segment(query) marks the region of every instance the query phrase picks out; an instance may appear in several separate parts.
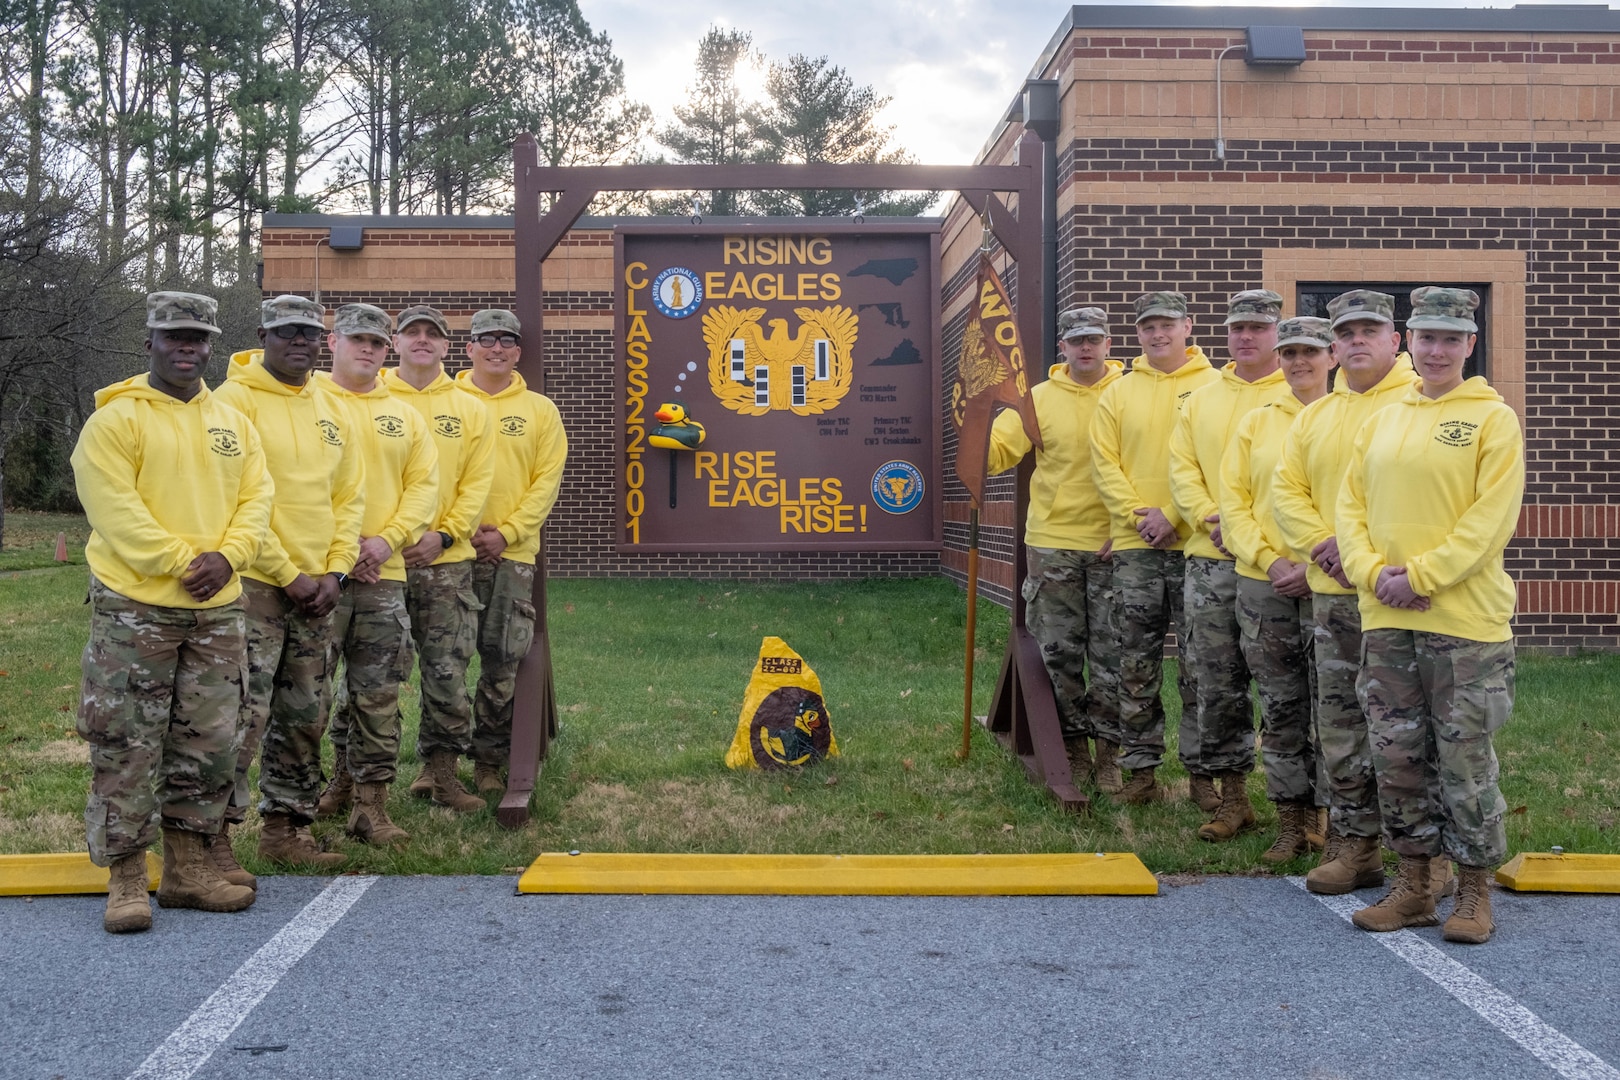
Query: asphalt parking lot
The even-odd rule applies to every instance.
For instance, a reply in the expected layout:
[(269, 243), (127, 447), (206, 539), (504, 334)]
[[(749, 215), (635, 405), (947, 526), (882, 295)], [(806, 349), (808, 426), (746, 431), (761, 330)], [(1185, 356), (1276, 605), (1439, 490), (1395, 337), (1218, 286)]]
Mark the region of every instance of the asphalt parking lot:
[[(238, 916), (158, 909), (151, 933), (115, 937), (100, 931), (101, 896), (0, 899), (0, 1078), (338, 1077), (1062, 1077), (1570, 1077), (1620, 1080), (1620, 897), (1495, 893), (1497, 938), (1480, 948), (1443, 943), (1438, 928), (1374, 936), (1355, 930), (1336, 909), (1284, 879), (1214, 878), (1163, 887), (1160, 897), (999, 897), (515, 896), (513, 878), (263, 878), (257, 905)], [(1370, 890), (1340, 909), (1376, 899)]]

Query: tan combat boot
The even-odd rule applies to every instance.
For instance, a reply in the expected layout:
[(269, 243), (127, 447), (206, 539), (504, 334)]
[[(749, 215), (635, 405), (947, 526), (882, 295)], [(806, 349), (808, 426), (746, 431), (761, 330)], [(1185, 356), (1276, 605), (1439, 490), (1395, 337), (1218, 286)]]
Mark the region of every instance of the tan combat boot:
[(1314, 807), (1298, 802), (1278, 802), (1277, 807), (1279, 822), (1279, 835), (1269, 849), (1260, 856), (1262, 861), (1274, 865), (1286, 862), (1311, 850), (1307, 835), (1306, 821), (1315, 814)]
[(1328, 808), (1306, 804), (1302, 816), (1302, 822), (1306, 841), (1312, 851), (1325, 851), (1330, 830)]
[(337, 747), (332, 777), (319, 798), (316, 811), (319, 817), (335, 816), (349, 809), (353, 801), (353, 779), (348, 767), (345, 747)]
[(1214, 813), (1221, 807), (1221, 797), (1217, 790), (1214, 776), (1199, 774), (1189, 774), (1189, 793), (1192, 800), (1203, 813)]
[(422, 768), (418, 775), (408, 787), (408, 793), (412, 798), (427, 799), (432, 797), (434, 789), (434, 781), (429, 760), (422, 763)]
[(1163, 791), (1157, 786), (1154, 768), (1131, 770), (1130, 778), (1121, 788), (1115, 797), (1118, 802), (1129, 805), (1140, 805), (1158, 801), (1163, 798)]
[(1429, 891), (1430, 859), (1426, 856), (1401, 856), (1398, 877), (1389, 892), (1376, 903), (1352, 914), (1352, 922), (1359, 928), (1373, 932), (1390, 932), (1409, 927), (1430, 926), (1438, 923), (1434, 901)]
[(1213, 819), (1197, 829), (1199, 838), (1211, 842), (1222, 842), (1230, 840), (1256, 824), (1256, 817), (1247, 794), (1246, 783), (1247, 774), (1235, 771), (1221, 773), (1221, 801)]
[(220, 876), (232, 884), (256, 889), (256, 879), (254, 875), (240, 866), (234, 854), (229, 835), (230, 823), (222, 823), (220, 833), (204, 837), (204, 845), (207, 856)]
[(1089, 737), (1085, 735), (1065, 739), (1065, 747), (1073, 781), (1077, 784), (1085, 783), (1091, 778), (1094, 766), (1090, 748)]
[(323, 869), (341, 867), (348, 859), (340, 853), (322, 851), (311, 835), (308, 826), (295, 823), (291, 815), (284, 813), (269, 813), (264, 816), (258, 851), (261, 857), (291, 866)]
[(1382, 885), (1385, 879), (1379, 837), (1338, 836), (1330, 835), (1328, 842), (1330, 849), (1336, 840), (1338, 845), (1330, 859), (1325, 851), (1323, 862), (1309, 872), (1306, 879), (1307, 888), (1310, 892), (1327, 895), (1342, 895), (1358, 889)]
[(436, 750), (431, 753), (426, 772), (431, 778), (431, 797), (435, 804), (449, 808), (458, 813), (474, 813), (486, 809), (484, 800), (469, 793), (462, 787), (456, 772), (457, 754), (450, 750)]
[(161, 881), (157, 896), (158, 906), (166, 908), (189, 908), (214, 912), (234, 912), (244, 910), (253, 904), (256, 894), (253, 889), (228, 882), (218, 874), (205, 852), (202, 834), (165, 826), (162, 830), (164, 858)]
[(408, 833), (394, 824), (388, 817), (385, 804), (389, 785), (385, 782), (356, 783), (356, 800), (348, 821), (347, 830), (350, 834), (365, 843), (382, 845), (407, 843), (410, 838)]
[(1096, 741), (1095, 768), (1095, 782), (1099, 790), (1110, 795), (1119, 793), (1123, 786), (1123, 778), (1117, 758), (1119, 747), (1119, 743), (1099, 737)]
[(1494, 928), (1490, 899), (1491, 877), (1489, 868), (1459, 865), (1457, 900), (1452, 915), (1444, 922), (1443, 933), (1445, 940), (1462, 943), (1483, 944), (1492, 936)]
[(104, 931), (111, 933), (129, 933), (150, 930), (152, 923), (152, 914), (148, 892), (148, 877), (145, 853), (143, 851), (116, 859), (110, 864), (108, 896), (104, 919)]
[(474, 779), (475, 787), (479, 795), (504, 794), (505, 784), (500, 775), (500, 771), (497, 766), (480, 763), (475, 763), (474, 770)]
[(1457, 890), (1457, 877), (1453, 872), (1452, 864), (1448, 857), (1443, 856), (1430, 859), (1430, 895), (1436, 901), (1455, 894)]

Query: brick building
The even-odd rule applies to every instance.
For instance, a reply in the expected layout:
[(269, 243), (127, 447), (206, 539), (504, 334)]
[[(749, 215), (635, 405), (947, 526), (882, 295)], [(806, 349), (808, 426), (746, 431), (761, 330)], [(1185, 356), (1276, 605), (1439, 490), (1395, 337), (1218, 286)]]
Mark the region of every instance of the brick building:
[[(1609, 330), (1620, 304), (1620, 14), (1601, 7), (1466, 10), (1077, 6), (1068, 11), (1030, 76), (1056, 82), (1059, 98), (1057, 304), (1098, 303), (1114, 315), (1116, 354), (1134, 355), (1128, 304), (1141, 291), (1176, 287), (1190, 296), (1196, 340), (1223, 363), (1225, 297), (1241, 288), (1270, 287), (1286, 297), (1288, 314), (1309, 313), (1342, 289), (1370, 283), (1398, 293), (1420, 284), (1467, 284), (1483, 294), (1481, 367), (1525, 423), (1529, 472), (1526, 505), (1507, 565), (1519, 583), (1519, 643), (1544, 650), (1620, 649), (1620, 446), (1608, 423), (1620, 404), (1619, 351)], [(620, 554), (614, 549), (614, 297), (612, 220), (584, 219), (544, 264), (547, 392), (559, 403), (571, 436), (570, 464), (548, 542), (553, 573), (564, 575), (695, 575), (823, 578), (944, 573), (962, 579), (968, 504), (949, 471), (953, 443), (946, 429), (944, 552)], [(343, 218), (267, 215), (263, 235), (265, 293), (318, 289), (329, 306), (359, 299), (392, 309), (426, 300), (447, 312), (460, 350), (472, 311), (513, 304), (513, 247), (509, 218)], [(944, 384), (953, 376), (980, 230), (970, 210), (953, 205), (942, 228)], [(986, 594), (1005, 599), (1012, 584), (1010, 483), (995, 481), (980, 540)], [(1248, 27), (1297, 27), (1305, 61), (1293, 66), (1250, 66), (1243, 57)], [(980, 152), (981, 163), (1005, 163), (1023, 130), (1020, 98)], [(364, 227), (360, 250), (329, 251), (333, 226)]]
[[(1506, 565), (1519, 584), (1518, 641), (1528, 647), (1561, 651), (1620, 648), (1620, 442), (1611, 429), (1620, 400), (1620, 350), (1613, 328), (1620, 306), (1620, 14), (1603, 7), (1472, 10), (1074, 6), (1030, 74), (1056, 83), (1061, 107), (1058, 135), (1058, 305), (1103, 305), (1114, 318), (1116, 356), (1135, 355), (1129, 301), (1144, 291), (1175, 287), (1190, 296), (1195, 341), (1224, 363), (1224, 300), (1238, 289), (1265, 287), (1284, 295), (1287, 314), (1320, 314), (1325, 298), (1363, 283), (1401, 294), (1421, 284), (1467, 284), (1483, 294), (1483, 371), (1521, 417), (1528, 456), (1526, 505)], [(950, 211), (943, 236), (944, 353), (957, 355), (981, 229), (969, 209)], [(1010, 585), (1011, 503), (986, 506), (982, 575), (988, 590), (1004, 596)], [(1283, 24), (1302, 30), (1305, 61), (1295, 66), (1250, 66), (1243, 58), (1248, 28)], [(947, 487), (945, 571), (959, 578), (965, 567), (966, 493)], [(1021, 98), (981, 152), (980, 163), (1005, 164), (1023, 130)]]

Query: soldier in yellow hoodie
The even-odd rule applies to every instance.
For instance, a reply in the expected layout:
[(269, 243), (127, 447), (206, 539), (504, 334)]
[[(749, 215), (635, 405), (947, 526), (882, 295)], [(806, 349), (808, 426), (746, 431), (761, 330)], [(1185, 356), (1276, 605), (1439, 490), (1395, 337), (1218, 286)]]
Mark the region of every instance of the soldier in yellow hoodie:
[(1446, 940), (1483, 944), (1494, 931), (1489, 894), (1491, 869), (1507, 852), (1493, 735), (1512, 715), (1515, 659), (1511, 623), (1517, 590), (1504, 569), (1504, 551), (1517, 525), (1525, 482), (1523, 439), (1517, 416), (1481, 376), (1464, 380), (1464, 364), (1476, 345), (1478, 295), (1466, 289), (1423, 287), (1412, 292), (1407, 342), (1421, 382), (1360, 429), (1338, 499), (1340, 549), (1345, 574), (1357, 588), (1363, 629), (1363, 661), (1357, 686), (1366, 710), (1385, 837), (1400, 856), (1400, 874), (1386, 897), (1352, 916), (1362, 930), (1385, 931), (1437, 923), (1430, 860), (1455, 859), (1459, 865), (1456, 905), (1442, 932)]
[[(261, 435), (278, 496), (260, 558), (242, 576), (248, 638), (248, 693), (244, 739), (236, 770), (236, 791), (226, 816), (229, 823), (240, 823), (248, 804), (248, 770), (262, 738), (259, 856), (291, 865), (330, 868), (344, 863), (342, 855), (321, 851), (310, 834), (321, 777), (322, 699), (333, 654), (333, 613), (356, 560), (364, 505), (361, 451), (347, 414), (330, 395), (318, 392), (311, 375), (325, 330), (323, 307), (306, 298), (284, 294), (263, 303), (258, 335), (263, 348), (235, 354), (219, 395), (250, 418)], [(231, 852), (223, 837), (211, 848), (222, 873), (252, 876), (225, 861)]]
[[(1169, 482), (1169, 444), (1182, 404), (1195, 389), (1220, 378), (1198, 346), (1186, 344), (1192, 329), (1185, 296), (1178, 292), (1154, 292), (1139, 297), (1134, 303), (1138, 338), (1144, 350), (1125, 375), (1102, 392), (1090, 428), (1093, 475), (1109, 516), (1114, 568), (1115, 611), (1120, 645), (1120, 689), (1121, 765), (1133, 771), (1117, 798), (1126, 803), (1146, 803), (1162, 796), (1155, 775), (1165, 750), (1165, 712), (1160, 696), (1164, 642), (1171, 622), (1185, 638), (1183, 547), (1192, 530), (1173, 505)], [(1181, 707), (1179, 754), (1183, 764), (1210, 794), (1214, 785), (1199, 767), (1196, 696), (1184, 644), (1178, 684)]]
[(474, 699), (474, 726), (470, 752), (474, 762), (476, 787), (480, 794), (498, 794), (504, 790), (500, 769), (509, 758), (517, 668), (532, 644), (537, 613), (532, 600), (542, 527), (557, 499), (567, 454), (567, 440), (559, 411), (549, 398), (530, 389), (515, 369), (521, 356), (521, 326), (513, 312), (488, 308), (473, 315), (467, 352), (473, 367), (458, 374), (456, 383), (487, 407), (496, 445), (496, 473), (472, 544), (478, 555), (473, 568), (474, 587), (481, 604), (479, 634), (480, 676)]
[[(411, 623), (406, 604), (406, 570), (402, 551), (421, 538), (436, 514), (439, 495), (437, 453), (427, 426), (418, 412), (390, 393), (377, 376), (388, 353), (392, 318), (374, 305), (348, 304), (338, 309), (328, 341), (333, 357), (331, 377), (317, 377), (317, 388), (334, 398), (347, 413), (362, 450), (366, 492), (357, 561), (334, 613), (334, 639), (345, 666), (342, 683), (328, 694), (333, 742), (339, 756), (336, 769), (353, 777), (355, 795), (347, 826), (349, 833), (368, 843), (390, 844), (407, 842), (410, 836), (391, 822), (386, 811), (387, 789), (396, 776), (400, 736), (399, 685), (409, 677), (412, 654)], [(324, 794), (317, 812), (332, 813)]]
[[(1123, 363), (1107, 358), (1111, 343), (1106, 314), (1100, 307), (1067, 310), (1058, 316), (1058, 348), (1064, 362), (1050, 366), (1047, 379), (1030, 390), (1044, 445), (1036, 454), (1025, 533), (1029, 573), (1022, 585), (1029, 630), (1042, 647), (1043, 660), (1053, 683), (1062, 731), (1077, 782), (1093, 772), (1100, 790), (1117, 792), (1121, 785), (1118, 763), (1118, 654), (1111, 612), (1112, 569), (1109, 519), (1092, 475), (1089, 426), (1101, 392), (1121, 377)], [(992, 475), (1015, 467), (1033, 448), (1016, 410), (1003, 410), (992, 425), (988, 469)]]
[(232, 785), (247, 650), (238, 573), (253, 563), (270, 520), (273, 489), (257, 434), (245, 416), (210, 393), (203, 381), (218, 309), (213, 298), (161, 291), (147, 297), (149, 372), (99, 390), (72, 457), (77, 492), (92, 529), (86, 552), (90, 570), (90, 635), (84, 654), (78, 732), (89, 743), (92, 780), (85, 818), (90, 858), (111, 870), (104, 928), (113, 933), (147, 930), (152, 924), (145, 851), (162, 833), (163, 864), (159, 906), (238, 912), (254, 903), (254, 889), (222, 879), (205, 852), (205, 839), (219, 833)]
[(1273, 513), (1285, 545), (1311, 558), (1306, 577), (1312, 593), (1319, 753), (1329, 784), (1330, 827), (1321, 863), (1307, 874), (1307, 887), (1313, 892), (1334, 895), (1383, 884), (1384, 873), (1379, 840), (1379, 812), (1365, 719), (1355, 691), (1362, 631), (1355, 590), (1341, 566), (1336, 524), (1339, 487), (1357, 434), (1379, 410), (1400, 399), (1417, 380), (1408, 355), (1399, 352), (1400, 338), (1393, 321), (1394, 297), (1370, 290), (1351, 290), (1329, 301), (1334, 357), (1342, 370), (1331, 393), (1299, 413), (1285, 438), (1272, 491)]
[(449, 328), (442, 315), (429, 305), (417, 305), (398, 313), (393, 345), (400, 358), (398, 367), (384, 370), (380, 379), (390, 392), (417, 411), (429, 427), (439, 460), (439, 497), (435, 515), (420, 540), (403, 551), (407, 574), (407, 604), (419, 660), (421, 703), (417, 753), (424, 766), (409, 792), (463, 814), (484, 809), (484, 801), (463, 789), (456, 773), (457, 759), (469, 749), (473, 710), (466, 683), (467, 666), (476, 648), (480, 602), (474, 592), (472, 567), (475, 554), (471, 541), (489, 492), (494, 468), (494, 442), (486, 409), (444, 372), (443, 362), (449, 348)]
[(1280, 834), (1261, 860), (1278, 864), (1323, 847), (1316, 805), (1326, 805), (1326, 783), (1319, 785), (1314, 720), (1314, 621), (1307, 575), (1308, 556), (1289, 547), (1282, 539), (1271, 509), (1276, 465), (1288, 430), (1302, 409), (1325, 396), (1334, 364), (1331, 354), (1332, 336), (1328, 320), (1301, 316), (1278, 325), (1278, 363), (1292, 392), (1243, 416), (1222, 461), (1220, 511), (1223, 540), (1237, 566), (1236, 613), (1244, 656), (1255, 683), (1260, 704), (1267, 796), (1277, 807)]
[(1282, 297), (1268, 290), (1245, 290), (1230, 297), (1226, 326), (1232, 362), (1220, 370), (1220, 378), (1188, 396), (1170, 442), (1170, 485), (1175, 508), (1192, 530), (1187, 541), (1183, 607), (1188, 648), (1182, 663), (1191, 669), (1197, 698), (1199, 769), (1220, 781), (1220, 798), (1212, 819), (1198, 829), (1200, 839), (1226, 842), (1256, 822), (1245, 785), (1254, 764), (1253, 707), (1250, 697), (1250, 672), (1244, 657), (1236, 609), (1238, 568), (1222, 541), (1219, 483), (1221, 461), (1240, 421), (1249, 411), (1287, 394), (1287, 386), (1274, 354)]

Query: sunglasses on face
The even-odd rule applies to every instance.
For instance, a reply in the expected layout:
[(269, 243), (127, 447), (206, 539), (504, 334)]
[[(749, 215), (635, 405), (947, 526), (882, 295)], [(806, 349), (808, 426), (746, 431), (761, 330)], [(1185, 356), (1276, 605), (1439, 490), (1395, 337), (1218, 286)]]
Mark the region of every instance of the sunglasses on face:
[(509, 333), (501, 334), (486, 333), (477, 336), (474, 340), (478, 345), (484, 348), (493, 348), (498, 345), (503, 348), (515, 348), (519, 343), (518, 337)]
[(284, 341), (291, 341), (301, 338), (311, 341), (318, 341), (325, 329), (305, 324), (286, 324), (273, 328), (273, 333), (280, 339)]

